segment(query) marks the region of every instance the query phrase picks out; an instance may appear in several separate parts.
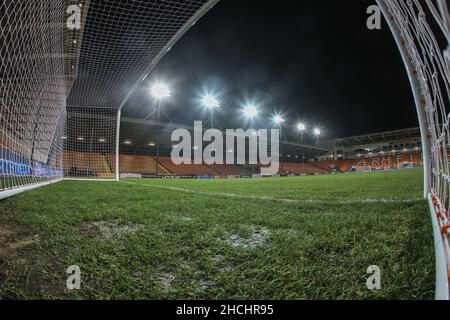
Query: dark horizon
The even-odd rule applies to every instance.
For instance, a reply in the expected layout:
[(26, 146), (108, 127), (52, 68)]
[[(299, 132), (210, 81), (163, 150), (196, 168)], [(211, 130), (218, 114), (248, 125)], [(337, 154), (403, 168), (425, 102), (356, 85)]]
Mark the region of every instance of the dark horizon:
[(241, 116), (241, 107), (247, 100), (259, 105), (260, 115), (255, 123), (255, 127), (271, 127), (270, 118), (273, 113), (283, 114), (287, 121), (284, 132), (293, 141), (297, 135), (295, 124), (299, 119), (307, 123), (310, 129), (315, 126), (321, 128), (324, 139), (344, 137), (413, 127), (417, 126), (415, 107), (408, 79), (399, 53), (388, 26), (383, 19), (381, 30), (368, 30), (366, 26), (366, 8), (375, 1), (353, 1), (352, 5), (341, 5), (332, 1), (319, 3), (291, 1), (284, 1), (282, 5), (274, 6), (265, 1), (259, 1), (257, 6), (254, 1), (223, 0), (195, 24), (166, 55), (128, 102), (123, 111), (124, 116), (143, 118), (152, 112), (155, 103), (149, 93), (150, 84), (158, 80), (165, 81), (171, 86), (172, 97), (164, 102), (165, 119), (176, 123), (191, 124), (195, 120), (207, 120), (208, 115), (201, 106), (200, 99), (204, 91), (216, 94), (221, 104), (220, 111), (215, 113), (215, 118), (223, 128), (246, 127), (248, 123)]

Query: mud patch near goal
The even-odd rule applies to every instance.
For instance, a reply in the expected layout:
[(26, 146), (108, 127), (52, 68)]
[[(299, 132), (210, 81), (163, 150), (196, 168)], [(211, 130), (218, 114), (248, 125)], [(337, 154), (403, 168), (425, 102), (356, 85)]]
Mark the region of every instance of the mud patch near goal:
[(15, 230), (14, 227), (7, 225), (0, 225), (0, 265), (6, 262), (20, 250), (32, 245), (39, 241), (39, 235), (23, 235)]
[(235, 232), (228, 234), (224, 237), (220, 238), (219, 240), (224, 242), (233, 247), (240, 248), (248, 248), (252, 249), (260, 246), (264, 244), (271, 234), (271, 230), (264, 227), (252, 227), (249, 235), (244, 237), (239, 234)]
[(88, 223), (82, 226), (81, 231), (82, 232), (91, 236), (107, 240), (114, 240), (119, 238), (124, 235), (133, 234), (142, 228), (142, 226), (137, 224), (120, 224), (115, 221), (98, 221)]
[(174, 280), (176, 279), (176, 275), (173, 273), (159, 273), (155, 275), (159, 283), (161, 289), (164, 293), (168, 293)]

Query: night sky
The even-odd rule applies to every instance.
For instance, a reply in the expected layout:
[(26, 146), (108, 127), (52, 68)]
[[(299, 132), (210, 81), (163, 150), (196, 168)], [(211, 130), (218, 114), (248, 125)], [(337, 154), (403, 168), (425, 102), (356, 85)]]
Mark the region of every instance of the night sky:
[(258, 105), (260, 113), (255, 125), (261, 128), (272, 128), (270, 119), (273, 113), (282, 113), (287, 120), (284, 131), (293, 141), (297, 134), (295, 127), (298, 120), (304, 121), (310, 127), (317, 126), (321, 128), (325, 139), (413, 127), (417, 125), (414, 103), (406, 74), (400, 55), (387, 25), (383, 19), (382, 30), (371, 31), (366, 28), (366, 8), (375, 1), (353, 0), (344, 3), (337, 1), (302, 1), (222, 0), (180, 39), (129, 101), (123, 112), (125, 116), (145, 117), (154, 109), (154, 102), (149, 94), (149, 88), (154, 80), (163, 80), (171, 86), (172, 96), (163, 105), (168, 121), (192, 125), (194, 120), (206, 120), (208, 115), (201, 106), (200, 100), (203, 92), (214, 93), (222, 105), (215, 117), (223, 129), (239, 127), (246, 128), (247, 122), (241, 115), (241, 107), (248, 101)]

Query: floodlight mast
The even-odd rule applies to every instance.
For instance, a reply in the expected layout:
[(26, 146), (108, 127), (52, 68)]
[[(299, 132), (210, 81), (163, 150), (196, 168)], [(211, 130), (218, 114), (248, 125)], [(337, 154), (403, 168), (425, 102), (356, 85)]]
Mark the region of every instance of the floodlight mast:
[(320, 134), (321, 136), (321, 131), (320, 129), (316, 127), (317, 128), (314, 128), (313, 132), (315, 136), (316, 140), (315, 138), (315, 144), (317, 144), (319, 139)]
[(211, 124), (211, 128), (214, 128), (214, 109), (216, 109), (220, 107), (220, 103), (218, 101), (215, 97), (210, 95), (207, 95), (203, 97), (203, 106), (208, 109), (209, 109), (211, 113), (210, 118)]
[[(243, 111), (244, 114), (247, 119), (249, 119), (250, 123), (249, 129), (254, 130), (254, 118), (257, 116), (258, 112), (257, 108), (255, 105), (251, 104), (244, 106)], [(249, 162), (249, 166), (251, 169), (253, 175), (255, 172), (255, 166), (251, 166)]]
[(162, 83), (158, 82), (153, 85), (151, 89), (151, 92), (153, 96), (156, 100), (156, 105), (157, 109), (156, 111), (157, 123), (157, 127), (156, 150), (157, 156), (156, 171), (156, 176), (159, 176), (159, 169), (160, 147), (160, 129), (161, 107), (161, 100), (170, 96), (170, 90), (168, 86)]
[(257, 116), (258, 112), (256, 106), (252, 105), (248, 105), (244, 107), (243, 112), (245, 116), (249, 119), (250, 119), (250, 128), (253, 128), (254, 124), (254, 118)]
[(281, 142), (280, 147), (281, 157), (280, 170), (280, 174), (282, 173), (283, 169), (284, 155), (283, 144), (283, 140), (282, 125), (285, 121), (285, 119), (280, 115), (274, 115), (272, 119), (276, 126), (278, 126), (280, 133)]
[[(298, 142), (299, 143), (304, 144), (303, 133), (305, 129), (306, 131), (306, 125), (304, 123), (300, 122), (297, 124), (297, 128), (300, 132), (300, 136)], [(303, 167), (305, 163), (305, 155), (304, 148), (302, 148), (302, 153)]]
[[(216, 109), (220, 107), (220, 103), (218, 101), (214, 96), (210, 95), (207, 95), (203, 97), (203, 106), (206, 108), (210, 110), (210, 115), (211, 129), (215, 128), (214, 127), (214, 109)], [(215, 144), (215, 140), (212, 145), (214, 154), (216, 154)]]
[(304, 141), (303, 140), (303, 133), (305, 129), (306, 131), (306, 125), (304, 123), (300, 122), (297, 124), (297, 128), (300, 132), (300, 137), (298, 142), (299, 144), (301, 141), (302, 145)]

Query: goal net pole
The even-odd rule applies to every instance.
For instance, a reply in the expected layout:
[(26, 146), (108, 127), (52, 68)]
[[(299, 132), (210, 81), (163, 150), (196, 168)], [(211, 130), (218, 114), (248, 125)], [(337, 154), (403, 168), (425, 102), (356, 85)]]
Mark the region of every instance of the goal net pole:
[[(404, 62), (411, 85), (420, 127), (423, 153), (424, 171), (424, 195), (428, 198), (434, 234), (436, 270), (436, 283), (435, 298), (441, 300), (450, 300), (450, 200), (449, 196), (450, 188), (450, 175), (448, 163), (448, 146), (450, 142), (450, 116), (448, 112), (450, 108), (450, 61), (449, 57), (450, 31), (449, 23), (450, 19), (446, 0), (376, 0), (391, 30)], [(438, 40), (447, 40), (446, 48), (442, 48), (443, 42)], [(440, 37), (435, 36), (434, 32), (440, 32)]]
[(120, 178), (119, 157), (120, 151), (120, 127), (121, 113), (121, 109), (118, 109), (117, 114), (116, 134), (115, 156), (115, 181), (119, 182)]

